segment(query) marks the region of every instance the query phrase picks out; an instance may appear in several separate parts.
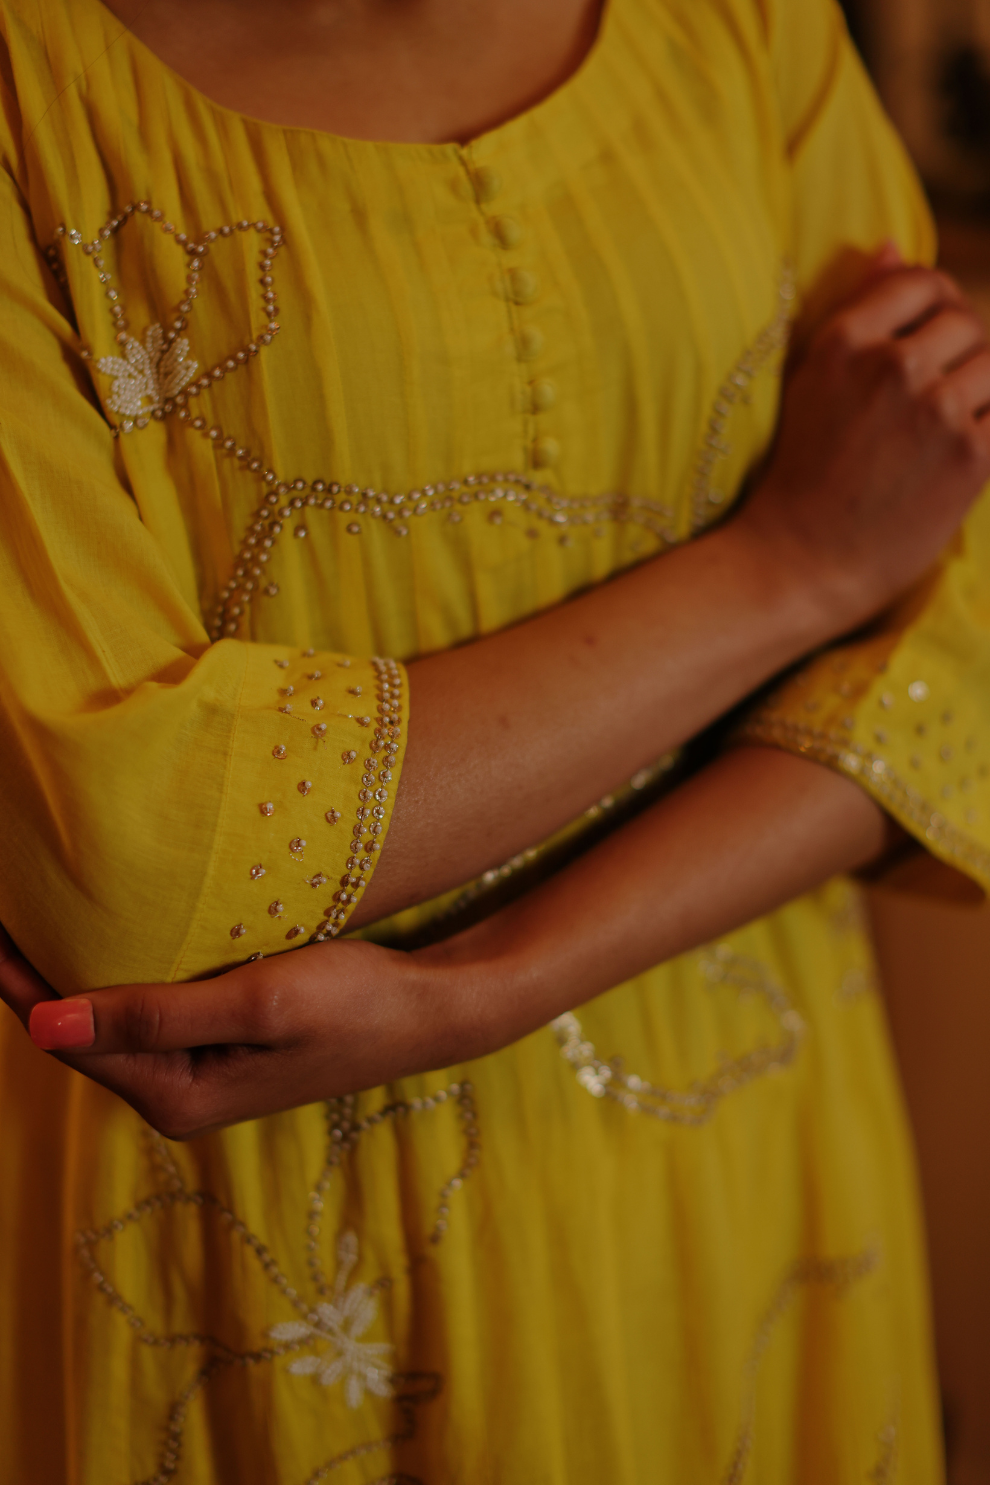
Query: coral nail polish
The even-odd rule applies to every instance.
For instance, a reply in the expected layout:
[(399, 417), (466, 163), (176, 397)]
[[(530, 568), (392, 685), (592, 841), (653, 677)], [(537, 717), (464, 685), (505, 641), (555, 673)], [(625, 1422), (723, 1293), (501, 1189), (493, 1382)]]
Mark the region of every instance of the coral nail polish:
[(92, 1003), (85, 997), (41, 1002), (32, 1009), (29, 1021), (29, 1032), (36, 1045), (43, 1050), (60, 1051), (82, 1050), (91, 1046), (96, 1038)]

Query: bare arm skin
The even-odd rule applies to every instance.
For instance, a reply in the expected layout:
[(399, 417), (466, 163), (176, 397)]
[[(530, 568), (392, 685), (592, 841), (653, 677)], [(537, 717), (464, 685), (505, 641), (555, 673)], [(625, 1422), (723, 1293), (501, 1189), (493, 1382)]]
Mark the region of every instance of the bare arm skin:
[(883, 853), (895, 832), (880, 808), (854, 784), (812, 762), (767, 748), (743, 748), (727, 755), (546, 883), (488, 920), (440, 945), (409, 954), (353, 940), (316, 945), (239, 968), (204, 984), (117, 987), (59, 1001), (9, 944), (0, 945), (0, 992), (44, 1048), (58, 1044), (59, 1028), (70, 1028), (89, 1050), (60, 1055), (65, 1062), (117, 1092), (164, 1134), (177, 1138), (491, 1053), (627, 978), (764, 914), (843, 869), (864, 865)]

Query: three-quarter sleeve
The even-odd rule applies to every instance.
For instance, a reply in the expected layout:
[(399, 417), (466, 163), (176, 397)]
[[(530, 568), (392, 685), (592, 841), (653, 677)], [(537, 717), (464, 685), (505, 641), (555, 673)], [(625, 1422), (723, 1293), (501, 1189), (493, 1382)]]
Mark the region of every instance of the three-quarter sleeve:
[[(853, 778), (932, 853), (986, 888), (990, 885), (990, 504), (985, 493), (937, 567), (914, 592), (864, 634), (813, 658), (753, 709), (736, 734), (740, 740), (767, 743), (809, 756)], [(857, 250), (867, 252), (892, 237), (910, 260), (931, 260), (934, 236), (921, 191), (851, 47), (838, 8), (826, 0), (808, 0), (807, 4), (780, 3), (773, 33), (782, 111), (791, 151), (794, 225), (799, 284), (811, 319), (849, 284)]]
[(403, 758), (406, 714), (404, 670), (392, 661), (228, 640), (210, 644), (184, 568), (165, 553), (138, 509), (119, 451), (93, 396), (67, 307), (40, 254), (15, 179), (0, 171), (0, 618), (0, 730), (4, 863), (0, 879), (0, 918), (32, 962), (62, 992), (121, 982), (197, 977), (257, 954), (269, 954), (340, 932), (372, 873), (387, 831)]

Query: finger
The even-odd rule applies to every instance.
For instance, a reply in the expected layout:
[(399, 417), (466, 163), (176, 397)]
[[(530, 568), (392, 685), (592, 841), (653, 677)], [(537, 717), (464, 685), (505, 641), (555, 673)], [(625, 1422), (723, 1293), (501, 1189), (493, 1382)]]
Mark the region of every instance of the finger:
[(30, 1030), (34, 1042), (48, 1050), (79, 1053), (160, 1053), (227, 1043), (269, 1046), (282, 1043), (308, 1025), (308, 999), (299, 961), (314, 949), (295, 952), (292, 1003), (279, 993), (278, 982), (265, 962), (244, 966), (210, 980), (183, 984), (145, 984), (116, 986), (61, 1000), (54, 1005), (37, 1005), (31, 1013)]
[(866, 288), (831, 322), (850, 349), (864, 348), (908, 331), (939, 308), (965, 303), (963, 293), (949, 276), (936, 270), (914, 267), (907, 267), (885, 273)]
[(915, 331), (895, 342), (908, 385), (913, 392), (921, 391), (953, 369), (972, 358), (986, 343), (986, 333), (976, 315), (968, 309), (951, 306), (938, 312)]
[(946, 384), (959, 398), (966, 411), (976, 418), (985, 413), (990, 406), (990, 350), (983, 350), (952, 372), (946, 379)]
[(26, 1025), (33, 1007), (42, 1002), (53, 1002), (56, 1006), (60, 1003), (57, 995), (21, 954), (4, 929), (0, 926), (0, 997)]

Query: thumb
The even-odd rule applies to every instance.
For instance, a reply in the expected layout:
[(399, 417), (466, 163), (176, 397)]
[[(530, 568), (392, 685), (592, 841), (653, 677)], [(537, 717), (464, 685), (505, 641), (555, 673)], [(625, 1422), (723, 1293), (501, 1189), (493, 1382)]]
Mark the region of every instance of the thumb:
[(79, 1053), (159, 1053), (232, 1043), (269, 1046), (284, 1038), (287, 1029), (281, 999), (269, 966), (261, 962), (236, 969), (210, 980), (181, 984), (139, 984), (115, 986), (60, 1000), (36, 1004), (30, 1014), (29, 1030), (33, 1041), (43, 1050)]

